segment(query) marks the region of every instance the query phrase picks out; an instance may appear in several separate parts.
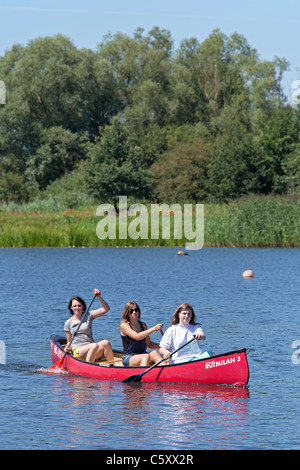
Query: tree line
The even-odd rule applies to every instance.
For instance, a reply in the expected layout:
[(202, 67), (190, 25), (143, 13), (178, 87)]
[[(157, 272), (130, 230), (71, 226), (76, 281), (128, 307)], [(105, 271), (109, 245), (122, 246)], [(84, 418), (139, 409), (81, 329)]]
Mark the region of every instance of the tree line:
[(95, 51), (77, 48), (70, 39), (60, 34), (33, 40), (25, 46), (15, 45), (0, 58), (0, 78), (6, 85), (6, 104), (0, 106), (0, 201), (27, 201), (68, 190), (73, 194), (85, 194), (98, 203), (116, 201), (119, 195), (126, 195), (136, 200), (173, 202), (182, 201), (228, 201), (246, 194), (293, 193), (300, 191), (300, 109), (289, 105), (281, 87), (282, 76), (288, 68), (287, 60), (277, 57), (272, 61), (261, 60), (257, 51), (249, 45), (246, 39), (237, 33), (227, 36), (216, 29), (202, 43), (196, 38), (184, 39), (176, 50), (169, 31), (155, 27), (147, 33), (139, 27), (131, 37), (120, 33), (105, 36)]

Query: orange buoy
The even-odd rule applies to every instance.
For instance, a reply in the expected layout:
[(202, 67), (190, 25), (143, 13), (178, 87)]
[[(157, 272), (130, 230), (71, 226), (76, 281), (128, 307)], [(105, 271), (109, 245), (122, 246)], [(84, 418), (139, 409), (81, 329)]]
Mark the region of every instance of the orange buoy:
[(253, 278), (254, 276), (254, 274), (252, 270), (248, 269), (243, 272), (243, 277), (246, 278)]

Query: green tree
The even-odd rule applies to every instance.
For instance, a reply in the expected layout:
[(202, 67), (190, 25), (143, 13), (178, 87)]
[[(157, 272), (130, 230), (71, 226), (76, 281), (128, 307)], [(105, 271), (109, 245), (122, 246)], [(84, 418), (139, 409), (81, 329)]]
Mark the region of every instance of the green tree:
[(211, 127), (214, 137), (212, 140), (212, 155), (209, 166), (208, 173), (210, 198), (214, 200), (227, 200), (239, 197), (250, 192), (254, 192), (258, 189), (256, 172), (257, 154), (257, 148), (251, 129), (251, 123), (247, 100), (237, 96), (232, 102), (230, 106), (225, 106), (219, 117), (215, 118), (211, 123)]
[(108, 63), (98, 57), (96, 53), (86, 49), (78, 50), (69, 39), (59, 34), (53, 37), (40, 38), (32, 41), (25, 47), (15, 47), (2, 58), (0, 64), (0, 70), (4, 75), (8, 90), (9, 98), (6, 109), (7, 114), (11, 110), (15, 112), (19, 111), (19, 116), (26, 114), (25, 118), (31, 121), (39, 121), (43, 128), (62, 125), (73, 132), (81, 132), (88, 131), (91, 136), (98, 132), (98, 127), (108, 124), (116, 110), (117, 102), (113, 72)]
[(131, 126), (138, 129), (142, 126), (155, 123), (161, 126), (166, 124), (168, 117), (168, 106), (169, 84), (172, 62), (171, 57), (173, 42), (168, 31), (155, 27), (145, 36), (144, 30), (139, 27), (132, 38), (119, 33), (113, 36), (108, 35), (99, 46), (99, 53), (113, 68), (120, 98), (123, 105), (124, 119), (129, 122)]
[(7, 202), (11, 201), (19, 203), (26, 202), (28, 199), (28, 193), (25, 182), (23, 176), (12, 171), (8, 170), (8, 171), (2, 170), (0, 173), (0, 201)]
[[(276, 57), (273, 61), (263, 61), (243, 36), (236, 34), (228, 36), (215, 29), (202, 43), (195, 38), (185, 39), (176, 52), (170, 31), (154, 27), (147, 33), (139, 27), (131, 37), (121, 34), (106, 36), (95, 52), (87, 49), (77, 49), (69, 39), (62, 35), (35, 39), (25, 47), (17, 45), (0, 58), (0, 79), (5, 81), (7, 94), (6, 105), (0, 107), (0, 165), (1, 177), (0, 200), (28, 198), (51, 185), (62, 190), (72, 180), (67, 177), (85, 160), (89, 141), (89, 158), (84, 167), (90, 182), (90, 194), (97, 198), (116, 200), (117, 196), (124, 194), (149, 198), (155, 193), (159, 198), (178, 198), (180, 194), (186, 199), (231, 199), (250, 192), (298, 191), (299, 111), (286, 105), (281, 85), (282, 76), (288, 65), (287, 60)], [(157, 185), (156, 192), (151, 179), (151, 169)], [(64, 177), (62, 185), (57, 182)]]
[(40, 145), (44, 145), (46, 129), (61, 127), (79, 136), (87, 133), (91, 140), (98, 134), (99, 126), (106, 126), (118, 109), (118, 98), (112, 69), (106, 61), (90, 50), (78, 50), (69, 39), (61, 35), (51, 37), (40, 38), (30, 42), (27, 47), (15, 46), (0, 59), (0, 74), (7, 86), (7, 105), (0, 110), (1, 123), (0, 128), (0, 157), (11, 155), (11, 168), (21, 174), (26, 171), (29, 158), (36, 154), (42, 155), (43, 149), (39, 150)]
[(210, 149), (204, 140), (196, 140), (189, 142), (184, 142), (173, 144), (167, 152), (160, 156), (153, 165), (151, 169), (154, 176), (155, 188), (155, 195), (160, 202), (180, 203), (182, 201), (204, 201), (208, 195), (207, 188), (208, 184), (207, 177)]
[[(199, 119), (208, 122), (210, 118), (218, 116), (223, 108), (231, 103), (232, 97), (244, 92), (245, 86), (244, 68), (246, 63), (255, 56), (255, 50), (251, 49), (244, 37), (234, 34), (229, 38), (217, 29), (212, 32), (207, 39), (201, 43), (195, 38), (184, 40), (181, 44), (176, 57), (173, 80), (175, 83), (173, 87), (174, 102), (178, 105), (172, 108), (178, 121), (183, 114), (185, 120), (192, 122)], [(183, 110), (186, 105), (187, 110)]]
[(68, 130), (66, 130), (61, 127), (51, 127), (50, 129), (46, 129), (41, 132), (40, 145), (36, 153), (31, 156), (28, 160), (26, 174), (29, 181), (38, 183), (39, 189), (44, 189), (52, 182), (75, 169), (78, 163), (85, 158), (87, 150), (87, 140), (85, 136), (78, 136), (78, 134), (73, 134)]
[(136, 200), (149, 197), (151, 193), (151, 187), (150, 172), (141, 165), (142, 160), (140, 150), (130, 138), (127, 134), (124, 128), (118, 119), (114, 119), (111, 125), (106, 127), (103, 131), (101, 137), (91, 147), (89, 153), (89, 160), (86, 166), (86, 174), (88, 191), (98, 202), (108, 202), (112, 201), (116, 210), (119, 196), (125, 195)]
[(228, 37), (216, 28), (201, 44), (196, 38), (187, 39), (182, 42), (176, 54), (174, 69), (172, 76), (172, 118), (178, 122), (194, 122), (198, 120), (209, 122), (211, 118), (219, 116), (223, 108), (231, 104), (232, 99), (238, 95), (246, 95), (250, 99), (249, 103), (257, 116), (258, 122), (261, 118), (260, 110), (266, 111), (271, 110), (284, 100), (281, 84), (282, 75), (288, 66), (287, 60), (277, 58), (273, 61), (261, 61), (256, 50), (252, 48), (244, 37), (236, 33)]
[(261, 123), (260, 129), (261, 131), (258, 139), (258, 143), (260, 148), (260, 156), (258, 164), (257, 172), (262, 192), (269, 193), (273, 191), (281, 194), (287, 192), (287, 175), (290, 171), (290, 176), (297, 174), (293, 168), (297, 159), (299, 138), (300, 134), (300, 112), (289, 106), (280, 106), (273, 110), (268, 119), (264, 119)]
[(286, 191), (289, 193), (300, 193), (300, 144), (298, 141), (295, 145), (294, 150), (290, 153), (288, 155), (282, 163), (282, 168), (284, 175), (282, 179), (285, 185)]

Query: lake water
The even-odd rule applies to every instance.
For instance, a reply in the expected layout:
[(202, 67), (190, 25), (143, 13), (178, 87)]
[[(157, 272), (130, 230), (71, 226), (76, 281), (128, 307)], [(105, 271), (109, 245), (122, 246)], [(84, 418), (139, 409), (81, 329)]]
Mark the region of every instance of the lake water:
[[(6, 360), (0, 367), (0, 449), (62, 449), (151, 450), (194, 451), (202, 449), (300, 449), (300, 430), (299, 419), (300, 399), (299, 388), (300, 366), (295, 342), (300, 340), (299, 315), (300, 268), (300, 249), (250, 249), (210, 248), (192, 252), (187, 256), (178, 256), (173, 248), (33, 249), (0, 249), (1, 322), (0, 339), (5, 348)], [(248, 388), (221, 387), (151, 383), (133, 384), (100, 381), (47, 373), (47, 368), (51, 366), (49, 337), (52, 333), (64, 335), (63, 324), (68, 317), (67, 304), (72, 295), (81, 295), (89, 304), (95, 287), (99, 288), (112, 309), (104, 316), (94, 322), (94, 339), (108, 338), (115, 348), (122, 348), (118, 327), (124, 304), (129, 300), (135, 300), (140, 306), (143, 319), (149, 327), (161, 321), (167, 328), (175, 308), (184, 301), (191, 302), (206, 334), (205, 348), (219, 353), (246, 347), (249, 351), (250, 380)], [(253, 270), (255, 278), (245, 280), (241, 274), (249, 267)], [(159, 342), (160, 334), (154, 333), (151, 338)]]

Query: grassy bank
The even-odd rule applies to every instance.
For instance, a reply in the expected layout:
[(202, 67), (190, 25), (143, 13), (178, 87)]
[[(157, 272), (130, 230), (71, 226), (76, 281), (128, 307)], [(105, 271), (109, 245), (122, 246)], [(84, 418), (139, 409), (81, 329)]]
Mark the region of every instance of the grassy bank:
[[(229, 204), (205, 204), (205, 219), (204, 246), (267, 247), (300, 247), (300, 197), (274, 197), (253, 197), (242, 200), (235, 201)], [(53, 211), (32, 206), (23, 205), (14, 208), (6, 207), (0, 208), (0, 247), (70, 247), (125, 246), (184, 246), (186, 242), (185, 238), (178, 240), (173, 237), (169, 240), (162, 239), (161, 232), (159, 239), (135, 240), (129, 238), (125, 240), (118, 239), (118, 232), (116, 240), (101, 240), (97, 237), (96, 228), (100, 218), (96, 216), (96, 207), (81, 208), (77, 210), (69, 209)]]

